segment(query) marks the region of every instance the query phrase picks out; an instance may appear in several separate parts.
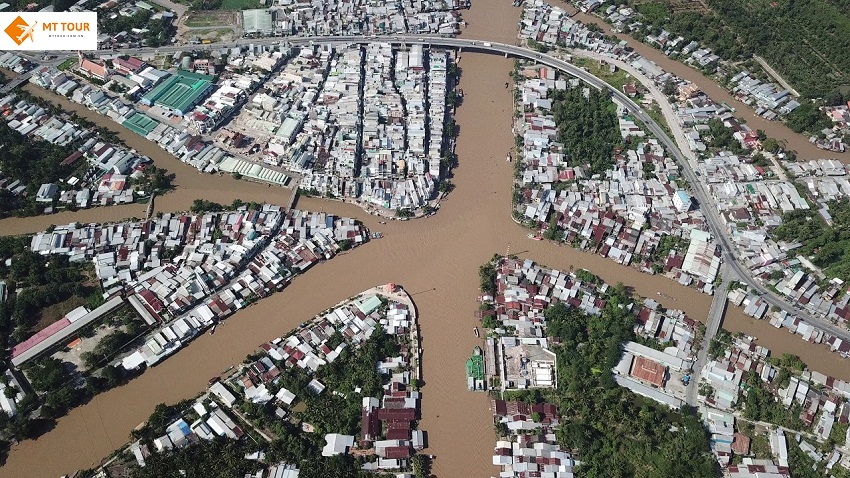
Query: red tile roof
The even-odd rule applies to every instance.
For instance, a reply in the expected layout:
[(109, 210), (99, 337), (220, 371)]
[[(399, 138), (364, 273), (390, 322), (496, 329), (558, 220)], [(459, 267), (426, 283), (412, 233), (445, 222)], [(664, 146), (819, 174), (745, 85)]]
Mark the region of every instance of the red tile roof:
[(61, 162), (61, 165), (70, 165), (74, 163), (82, 157), (82, 152), (78, 151), (75, 151), (67, 157)]
[(416, 410), (412, 408), (390, 409), (381, 408), (377, 412), (378, 419), (382, 421), (411, 421), (415, 419)]
[(631, 370), (631, 375), (639, 379), (659, 387), (663, 384), (666, 368), (661, 364), (655, 361), (642, 357), (636, 357)]
[(97, 77), (101, 78), (105, 78), (108, 74), (108, 70), (105, 66), (86, 59), (83, 59), (80, 64), (79, 68), (84, 71)]
[(361, 415), (361, 439), (366, 440), (374, 440), (379, 434), (381, 429), (379, 421), (376, 414), (372, 412), (368, 412), (363, 408)]
[(66, 327), (72, 323), (67, 318), (63, 318), (53, 323), (35, 334), (26, 340), (14, 346), (11, 354), (13, 358), (16, 357), (36, 345), (42, 342)]
[(384, 449), (384, 454), (386, 458), (392, 459), (407, 458), (411, 456), (411, 451), (409, 447), (388, 447)]
[(392, 429), (387, 432), (386, 438), (392, 440), (409, 440), (411, 434), (409, 429), (395, 428), (397, 429)]
[(732, 450), (735, 454), (744, 455), (748, 454), (750, 446), (750, 439), (748, 436), (738, 433), (734, 433), (734, 440), (731, 446)]

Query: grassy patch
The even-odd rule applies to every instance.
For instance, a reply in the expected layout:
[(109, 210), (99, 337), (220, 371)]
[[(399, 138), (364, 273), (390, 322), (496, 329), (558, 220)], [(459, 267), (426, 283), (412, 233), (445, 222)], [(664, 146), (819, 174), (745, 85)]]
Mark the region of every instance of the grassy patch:
[(657, 104), (652, 104), (652, 106), (644, 109), (649, 115), (656, 123), (662, 127), (668, 137), (673, 138), (673, 135), (663, 114)]
[(628, 83), (634, 81), (633, 77), (623, 70), (618, 68), (613, 74), (609, 65), (600, 66), (599, 62), (595, 60), (584, 58), (573, 58), (572, 63), (585, 69), (592, 74), (602, 79), (622, 92), (623, 86)]
[(221, 28), (217, 29), (212, 29), (194, 30), (190, 32), (190, 37), (195, 37), (199, 39), (203, 39), (214, 40), (230, 35), (231, 37), (234, 33), (233, 30), (229, 28)]
[(763, 459), (772, 458), (772, 454), (770, 450), (770, 446), (768, 438), (765, 433), (759, 433), (754, 436), (751, 442), (750, 456), (751, 455), (758, 459)]
[(227, 13), (209, 12), (194, 12), (189, 15), (184, 24), (188, 27), (206, 27), (222, 25), (226, 25), (232, 22), (231, 14)]
[(34, 330), (40, 330), (59, 320), (69, 312), (80, 306), (86, 305), (86, 299), (79, 296), (72, 296), (66, 300), (46, 307), (41, 310), (38, 322)]
[(224, 10), (239, 10), (261, 8), (266, 5), (264, 3), (258, 0), (223, 0), (221, 8)]
[(77, 62), (78, 64), (78, 59), (74, 58), (69, 58), (56, 67), (61, 71), (65, 71), (71, 69)]

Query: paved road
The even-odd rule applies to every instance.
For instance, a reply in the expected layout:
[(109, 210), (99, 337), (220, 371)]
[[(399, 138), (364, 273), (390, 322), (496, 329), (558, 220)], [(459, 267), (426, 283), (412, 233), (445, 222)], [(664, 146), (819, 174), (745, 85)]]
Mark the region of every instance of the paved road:
[[(208, 50), (250, 45), (299, 45), (322, 44), (342, 45), (380, 41), (396, 44), (421, 44), (439, 47), (455, 48), (501, 54), (530, 60), (547, 65), (572, 75), (601, 90), (606, 90), (631, 113), (646, 125), (648, 129), (680, 164), (685, 178), (692, 186), (694, 197), (701, 207), (712, 235), (720, 247), (723, 261), (732, 269), (730, 279), (735, 279), (748, 285), (759, 294), (771, 305), (791, 313), (833, 335), (850, 341), (850, 331), (835, 325), (829, 320), (806, 313), (763, 287), (736, 258), (735, 250), (720, 214), (695, 172), (692, 163), (648, 113), (621, 91), (583, 69), (550, 54), (540, 53), (521, 46), (488, 41), (423, 35), (388, 35), (381, 36), (278, 37), (255, 39), (242, 38), (231, 42), (189, 46), (195, 50)], [(140, 55), (186, 51), (187, 45), (176, 45), (156, 48), (113, 50), (112, 53)], [(55, 54), (68, 56), (68, 52), (55, 52)], [(675, 130), (677, 126), (675, 122), (669, 126)]]
[(720, 327), (727, 305), (728, 287), (730, 273), (727, 265), (723, 264), (719, 273), (723, 280), (723, 282), (715, 292), (706, 322), (706, 330), (698, 351), (697, 359), (692, 368), (691, 380), (687, 388), (686, 395), (686, 402), (696, 408), (699, 404), (697, 398), (702, 369), (706, 365), (708, 349), (710, 344)]
[(798, 97), (801, 95), (780, 75), (761, 57), (757, 55), (753, 55), (753, 58), (764, 68), (766, 72), (784, 88), (790, 91), (794, 95)]
[(0, 88), (0, 94), (4, 95), (8, 93), (15, 88), (16, 88), (25, 82), (29, 80), (35, 70), (35, 69), (25, 73), (10, 81), (6, 84)]

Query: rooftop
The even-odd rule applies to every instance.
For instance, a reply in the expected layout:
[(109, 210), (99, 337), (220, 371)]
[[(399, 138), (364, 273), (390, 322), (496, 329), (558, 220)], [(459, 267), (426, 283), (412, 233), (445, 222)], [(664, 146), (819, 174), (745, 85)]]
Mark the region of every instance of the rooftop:
[(171, 76), (144, 95), (143, 100), (149, 104), (159, 105), (184, 113), (204, 95), (208, 92), (212, 84), (213, 77), (182, 70), (178, 70), (177, 74)]

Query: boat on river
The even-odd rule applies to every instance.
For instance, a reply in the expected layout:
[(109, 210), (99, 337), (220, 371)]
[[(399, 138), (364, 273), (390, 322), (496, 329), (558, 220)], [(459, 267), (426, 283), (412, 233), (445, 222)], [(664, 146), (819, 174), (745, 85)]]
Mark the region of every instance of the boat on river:
[(466, 372), (468, 384), (468, 390), (473, 391), (486, 391), (484, 358), (482, 349), (478, 346), (476, 346), (473, 351), (473, 355), (466, 361)]
[(542, 236), (538, 235), (530, 234), (528, 234), (528, 238), (538, 241), (542, 240)]
[(477, 339), (478, 338), (480, 337), (480, 333), (478, 327), (474, 327), (474, 333)]

